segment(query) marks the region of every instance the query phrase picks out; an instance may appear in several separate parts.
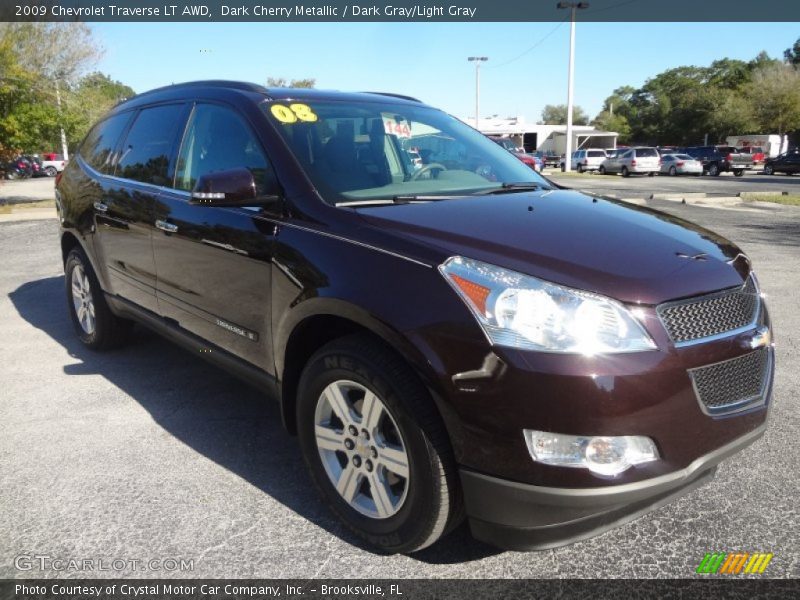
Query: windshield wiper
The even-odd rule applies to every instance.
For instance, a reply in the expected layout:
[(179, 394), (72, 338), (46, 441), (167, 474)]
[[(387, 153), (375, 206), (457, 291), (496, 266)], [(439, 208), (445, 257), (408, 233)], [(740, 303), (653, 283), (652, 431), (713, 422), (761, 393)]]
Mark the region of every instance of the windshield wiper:
[(503, 182), (501, 187), (482, 192), (478, 192), (477, 195), (491, 195), (530, 190), (550, 189), (549, 186), (545, 187), (540, 184), (532, 182)]
[(461, 196), (445, 195), (403, 195), (395, 195), (391, 198), (361, 200), (337, 202), (334, 206), (341, 207), (354, 207), (374, 205), (408, 204), (412, 202), (420, 202), (437, 201), (455, 198)]

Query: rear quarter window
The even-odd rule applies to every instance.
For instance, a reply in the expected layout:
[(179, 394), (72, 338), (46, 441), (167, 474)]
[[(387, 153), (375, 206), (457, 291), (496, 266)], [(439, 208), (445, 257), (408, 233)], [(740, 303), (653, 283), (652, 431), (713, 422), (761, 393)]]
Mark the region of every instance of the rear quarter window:
[(589, 151), (588, 152), (588, 156), (591, 157), (600, 157), (605, 158), (606, 156), (605, 152), (601, 150), (591, 150)]
[(640, 148), (635, 151), (637, 157), (658, 157), (659, 155), (655, 148)]
[[(133, 114), (129, 112), (112, 116), (98, 123), (89, 133), (80, 147), (79, 154), (83, 160), (96, 170), (106, 174), (113, 174), (114, 164), (114, 153), (120, 138)], [(64, 160), (59, 154), (55, 160)]]

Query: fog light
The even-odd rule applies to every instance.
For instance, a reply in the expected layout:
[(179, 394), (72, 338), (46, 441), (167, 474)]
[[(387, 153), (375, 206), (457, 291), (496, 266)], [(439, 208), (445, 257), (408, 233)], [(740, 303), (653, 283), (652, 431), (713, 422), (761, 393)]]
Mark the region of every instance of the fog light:
[(656, 460), (660, 457), (654, 443), (650, 438), (642, 436), (578, 436), (529, 430), (524, 430), (524, 436), (533, 461), (556, 466), (586, 468), (599, 475), (614, 476), (635, 465)]

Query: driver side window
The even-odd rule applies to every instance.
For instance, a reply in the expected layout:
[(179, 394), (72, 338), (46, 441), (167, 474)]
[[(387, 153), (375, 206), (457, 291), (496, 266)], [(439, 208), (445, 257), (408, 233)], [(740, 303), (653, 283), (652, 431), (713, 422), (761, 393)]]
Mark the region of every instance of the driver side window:
[(234, 110), (211, 104), (197, 104), (194, 109), (188, 123), (179, 155), (176, 169), (175, 188), (191, 192), (199, 177), (209, 173), (244, 167), (253, 174), (258, 195), (264, 193), (267, 172), (271, 167), (258, 141), (247, 123)]

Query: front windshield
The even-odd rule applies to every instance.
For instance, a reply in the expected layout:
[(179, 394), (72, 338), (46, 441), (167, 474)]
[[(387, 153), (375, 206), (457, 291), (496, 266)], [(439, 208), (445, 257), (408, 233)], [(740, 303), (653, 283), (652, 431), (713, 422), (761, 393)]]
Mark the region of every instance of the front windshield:
[(489, 192), (494, 189), (503, 189), (503, 184), (536, 184), (546, 189), (552, 187), (533, 170), (500, 146), (455, 118), (430, 107), (389, 102), (312, 100), (302, 103), (282, 100), (263, 104), (263, 108), (291, 149), (326, 202), (333, 204), (354, 204), (407, 197), (457, 195)]

